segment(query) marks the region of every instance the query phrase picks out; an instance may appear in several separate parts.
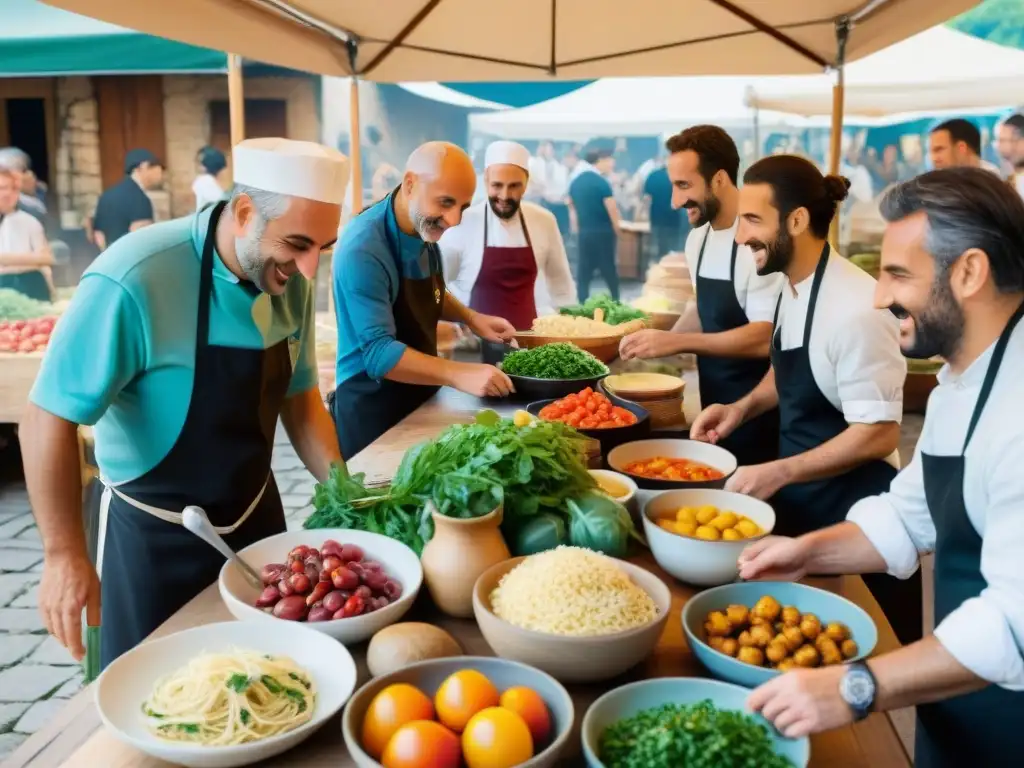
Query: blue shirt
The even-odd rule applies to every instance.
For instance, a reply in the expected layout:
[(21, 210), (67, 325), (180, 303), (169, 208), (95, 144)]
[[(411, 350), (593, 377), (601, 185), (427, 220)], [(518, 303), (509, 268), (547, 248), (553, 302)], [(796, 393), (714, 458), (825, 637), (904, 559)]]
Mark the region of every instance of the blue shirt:
[(659, 167), (651, 172), (644, 181), (643, 193), (651, 197), (650, 216), (651, 226), (669, 229), (677, 229), (682, 227), (685, 214), (684, 209), (673, 209), (672, 204), (672, 184), (665, 167)]
[[(40, 408), (77, 424), (95, 425), (96, 461), (104, 476), (115, 483), (136, 479), (157, 465), (169, 453), (183, 427), (190, 402), (194, 376), (201, 253), (212, 207), (191, 216), (153, 225), (126, 236), (102, 253), (84, 274), (70, 304), (56, 326), (29, 399)], [(292, 277), (283, 296), (263, 295), (231, 273), (218, 256), (214, 259), (209, 342), (215, 345), (264, 350), (288, 338), (294, 367), (287, 396), (297, 395), (319, 385), (315, 353), (314, 285), (300, 276)]]
[(569, 195), (576, 213), (579, 230), (583, 232), (612, 232), (614, 228), (605, 204), (606, 199), (613, 197), (613, 190), (608, 181), (596, 171), (588, 170), (579, 174), (570, 184)]
[(351, 220), (344, 229), (335, 250), (332, 265), (333, 290), (338, 332), (336, 382), (339, 384), (363, 372), (371, 379), (380, 380), (395, 367), (407, 348), (406, 344), (397, 339), (393, 307), (397, 300), (402, 279), (425, 279), (432, 275), (429, 255), (422, 239), (399, 231), (392, 205), (392, 193)]

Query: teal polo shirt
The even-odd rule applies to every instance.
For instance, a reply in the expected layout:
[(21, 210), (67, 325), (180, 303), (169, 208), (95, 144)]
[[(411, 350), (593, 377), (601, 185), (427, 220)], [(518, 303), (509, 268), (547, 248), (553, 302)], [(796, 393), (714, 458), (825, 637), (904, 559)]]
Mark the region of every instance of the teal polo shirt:
[[(193, 388), (202, 246), (212, 208), (208, 208), (188, 217), (152, 225), (125, 236), (100, 255), (84, 274), (70, 304), (56, 326), (29, 398), (36, 406), (71, 422), (94, 426), (97, 466), (113, 484), (136, 479), (157, 465), (170, 452), (185, 422)], [(298, 395), (319, 385), (315, 349), (315, 285), (298, 274), (289, 280), (282, 296), (265, 295), (239, 279), (215, 255), (209, 343), (216, 345), (249, 349), (267, 349), (288, 338), (294, 367), (287, 396)]]

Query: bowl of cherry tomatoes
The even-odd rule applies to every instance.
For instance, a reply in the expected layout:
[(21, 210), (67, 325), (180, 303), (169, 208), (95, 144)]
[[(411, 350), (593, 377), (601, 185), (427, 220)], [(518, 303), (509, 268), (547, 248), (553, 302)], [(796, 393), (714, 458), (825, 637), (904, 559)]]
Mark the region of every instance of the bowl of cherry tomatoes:
[(556, 765), (573, 729), (574, 711), (572, 700), (565, 688), (550, 675), (519, 662), (491, 657), (458, 657), (419, 662), (369, 681), (352, 696), (342, 717), (342, 731), (347, 750), (359, 768), (486, 768), (502, 767), (545, 768)]
[(539, 400), (528, 405), (527, 411), (539, 419), (547, 421), (559, 421), (600, 442), (603, 454), (618, 445), (641, 439), (649, 435), (651, 427), (649, 413), (641, 405), (599, 392), (589, 386), (580, 391), (558, 399)]

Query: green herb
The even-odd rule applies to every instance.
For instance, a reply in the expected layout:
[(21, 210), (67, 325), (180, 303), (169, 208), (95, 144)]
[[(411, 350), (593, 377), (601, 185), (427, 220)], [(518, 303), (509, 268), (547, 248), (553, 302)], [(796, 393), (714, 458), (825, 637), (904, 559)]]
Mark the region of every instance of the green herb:
[(229, 679), (226, 684), (227, 687), (233, 690), (237, 693), (243, 693), (250, 684), (251, 680), (247, 675), (239, 673), (234, 673)]
[(144, 714), (150, 717), (158, 719), (162, 719), (166, 716), (164, 714), (158, 713), (149, 708), (143, 703), (141, 706)]
[(609, 294), (596, 294), (587, 299), (586, 303), (561, 308), (560, 313), (564, 315), (593, 318), (595, 309), (602, 309), (604, 313), (603, 321), (611, 325), (617, 325), (637, 319), (647, 319), (648, 315), (643, 311), (612, 299)]
[(506, 356), (501, 365), (503, 371), (510, 375), (552, 380), (555, 379), (564, 380), (593, 378), (608, 374), (608, 368), (594, 356), (571, 343), (559, 342), (528, 349), (517, 350)]
[(172, 724), (160, 726), (160, 729), (171, 729), (190, 734), (199, 734), (200, 728), (198, 724), (185, 723), (183, 724)]
[(28, 320), (53, 315), (57, 312), (51, 303), (36, 300), (10, 288), (0, 288), (0, 321), (19, 320)]
[(266, 675), (261, 676), (261, 681), (263, 684), (271, 694), (276, 694), (281, 693), (284, 689), (273, 677)]
[(243, 725), (248, 725), (249, 721), (250, 723), (251, 716), (249, 711), (243, 708), (240, 712), (240, 718)]
[(306, 680), (294, 673), (289, 673), (289, 677), (303, 685), (307, 690), (311, 688), (311, 684)]
[(792, 761), (776, 753), (767, 727), (743, 712), (717, 709), (709, 699), (693, 705), (668, 704), (644, 710), (609, 726), (602, 734), (599, 741), (599, 758), (606, 768), (675, 768), (680, 765), (689, 768), (792, 768)]
[(298, 710), (300, 713), (305, 711), (307, 707), (305, 695), (299, 691), (289, 688), (285, 688), (284, 692), (288, 698), (290, 698), (298, 704)]

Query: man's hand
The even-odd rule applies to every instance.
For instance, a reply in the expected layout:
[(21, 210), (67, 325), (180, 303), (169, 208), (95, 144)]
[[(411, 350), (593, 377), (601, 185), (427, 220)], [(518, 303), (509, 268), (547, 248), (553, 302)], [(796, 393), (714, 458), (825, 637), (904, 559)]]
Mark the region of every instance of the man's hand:
[(81, 660), (85, 653), (82, 639), (81, 610), (86, 609), (88, 626), (100, 626), (100, 583), (95, 569), (87, 556), (82, 553), (74, 555), (52, 555), (45, 558), (39, 594), (39, 609), (48, 632), (66, 647), (76, 660)]
[(743, 410), (735, 404), (714, 404), (702, 410), (691, 426), (689, 433), (691, 439), (707, 442), (714, 444), (728, 436), (743, 422)]
[(783, 462), (779, 461), (773, 461), (754, 465), (740, 467), (730, 476), (725, 485), (725, 490), (741, 493), (763, 500), (769, 499), (783, 487), (790, 483), (790, 477)]
[(461, 391), (479, 397), (505, 397), (515, 391), (513, 384), (506, 374), (494, 366), (482, 364), (465, 364), (465, 368), (456, 375), (453, 382), (455, 387)]
[(516, 330), (506, 319), (474, 312), (468, 325), (475, 334), (485, 340), (493, 342), (507, 342), (515, 338)]
[(644, 329), (628, 335), (623, 338), (620, 343), (620, 356), (623, 360), (638, 359), (648, 359), (665, 357), (682, 352), (681, 343), (683, 338), (681, 334), (653, 329)]
[(768, 536), (744, 548), (738, 559), (740, 577), (745, 580), (798, 581), (806, 575), (810, 553), (805, 539), (776, 536)]
[(841, 697), (839, 688), (846, 666), (838, 665), (815, 669), (804, 669), (787, 672), (758, 687), (748, 696), (747, 705), (752, 712), (758, 712), (787, 738), (798, 738), (848, 725), (854, 721), (853, 711)]

